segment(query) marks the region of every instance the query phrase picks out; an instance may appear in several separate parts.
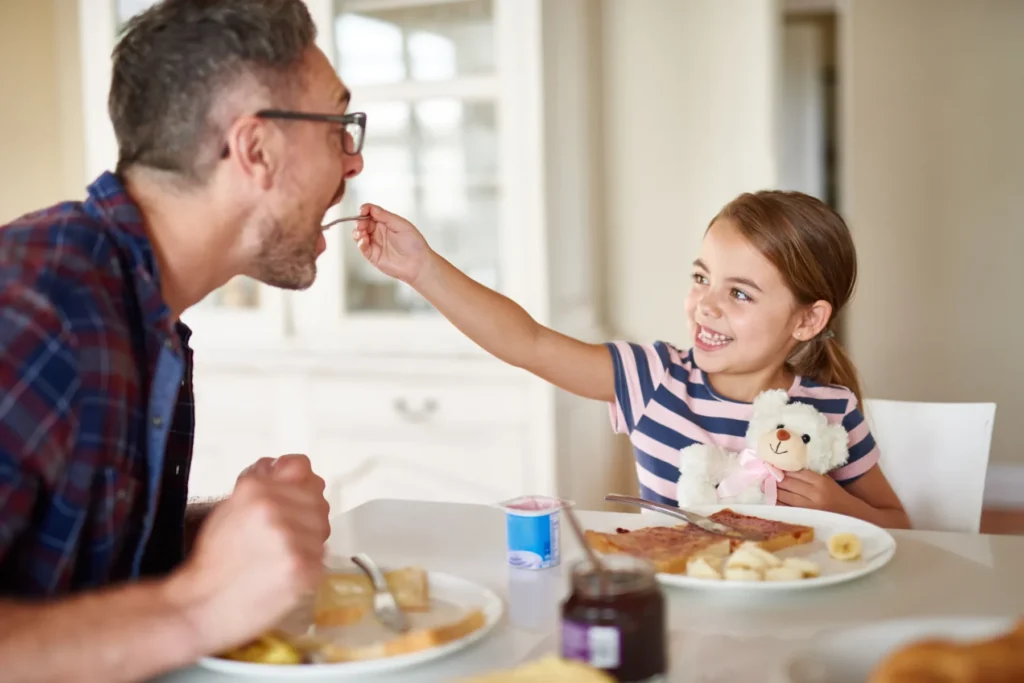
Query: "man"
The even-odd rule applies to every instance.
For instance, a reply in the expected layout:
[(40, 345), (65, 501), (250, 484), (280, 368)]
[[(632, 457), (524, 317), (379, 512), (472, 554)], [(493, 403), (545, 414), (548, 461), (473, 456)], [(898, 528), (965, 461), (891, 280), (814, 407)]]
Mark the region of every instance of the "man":
[(345, 113), (350, 96), (315, 43), (315, 28), (302, 0), (165, 0), (131, 21), (114, 53), (109, 108), (119, 146), (117, 173), (99, 176), (83, 203), (65, 203), (21, 218), (0, 229), (0, 589), (0, 659), (4, 680), (132, 681), (144, 679), (249, 640), (271, 626), (314, 588), (322, 570), (323, 545), (329, 533), (323, 483), (303, 455), (261, 460), (243, 473), (229, 498), (205, 509), (185, 509), (193, 430), (190, 331), (178, 321), (181, 313), (239, 273), (275, 286), (301, 290), (315, 281), (316, 259), (325, 247), (320, 224), (326, 210), (341, 199), (346, 181), (362, 171), (361, 145), (365, 116)]

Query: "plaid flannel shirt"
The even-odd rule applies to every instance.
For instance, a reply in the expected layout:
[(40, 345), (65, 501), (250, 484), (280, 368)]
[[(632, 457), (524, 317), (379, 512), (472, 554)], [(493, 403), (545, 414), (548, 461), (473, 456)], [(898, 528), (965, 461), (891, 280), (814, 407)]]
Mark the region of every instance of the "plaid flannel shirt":
[(20, 218), (0, 229), (0, 595), (24, 597), (56, 595), (169, 571), (183, 557), (184, 517), (194, 429), (189, 329), (174, 320), (160, 293), (158, 269), (138, 211), (116, 176), (106, 172), (90, 185), (85, 202), (67, 202)]

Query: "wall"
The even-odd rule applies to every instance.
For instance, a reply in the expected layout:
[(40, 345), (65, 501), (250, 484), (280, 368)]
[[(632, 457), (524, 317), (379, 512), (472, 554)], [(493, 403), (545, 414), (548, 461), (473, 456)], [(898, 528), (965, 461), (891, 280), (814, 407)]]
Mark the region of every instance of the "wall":
[(0, 109), (0, 130), (4, 131), (0, 170), (0, 224), (26, 212), (68, 198), (84, 194), (84, 152), (82, 142), (79, 73), (75, 65), (78, 56), (76, 3), (72, 0), (0, 0), (0, 88), (8, 104)]
[(774, 186), (776, 163), (774, 145), (779, 29), (778, 5), (772, 0), (745, 3), (742, 13), (720, 0), (668, 2), (661, 0), (604, 0), (602, 10), (604, 143), (604, 219), (607, 236), (608, 319), (615, 333), (640, 341), (666, 339), (686, 344), (687, 334), (683, 302), (703, 232), (717, 211), (738, 192)]
[(1024, 290), (1024, 203), (1020, 202), (1024, 175), (1024, 3), (1007, 0), (857, 0), (847, 5), (843, 75), (847, 82), (842, 128), (846, 176), (844, 210), (854, 232), (861, 260), (860, 283), (847, 326), (848, 341), (870, 396), (915, 400), (998, 402), (992, 459), (1024, 464), (1024, 451), (1014, 423), (1024, 410), (1024, 319), (1020, 295)]

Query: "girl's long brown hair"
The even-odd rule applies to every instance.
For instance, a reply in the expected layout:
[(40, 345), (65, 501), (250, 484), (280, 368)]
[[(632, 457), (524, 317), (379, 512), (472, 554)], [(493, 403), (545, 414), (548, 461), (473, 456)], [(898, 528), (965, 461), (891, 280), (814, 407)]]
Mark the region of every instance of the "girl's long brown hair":
[(847, 225), (839, 214), (820, 200), (800, 192), (763, 191), (742, 194), (724, 207), (712, 222), (721, 218), (729, 219), (741, 232), (780, 272), (799, 305), (807, 306), (821, 300), (828, 302), (834, 311), (825, 329), (817, 338), (798, 344), (787, 361), (793, 372), (823, 384), (843, 385), (853, 391), (859, 403), (863, 403), (861, 384), (855, 367), (835, 335), (834, 326), (836, 319), (853, 294), (857, 273), (856, 251)]

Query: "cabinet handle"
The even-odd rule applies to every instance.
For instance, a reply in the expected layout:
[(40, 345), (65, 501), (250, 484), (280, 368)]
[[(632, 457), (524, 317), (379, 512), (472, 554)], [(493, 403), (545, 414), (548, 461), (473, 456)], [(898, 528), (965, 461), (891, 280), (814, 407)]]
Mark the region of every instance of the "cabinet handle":
[(428, 398), (423, 401), (422, 406), (419, 410), (412, 409), (407, 401), (404, 397), (400, 397), (394, 400), (394, 409), (406, 419), (412, 422), (423, 422), (430, 418), (431, 415), (435, 413), (438, 407), (438, 402), (433, 398)]

